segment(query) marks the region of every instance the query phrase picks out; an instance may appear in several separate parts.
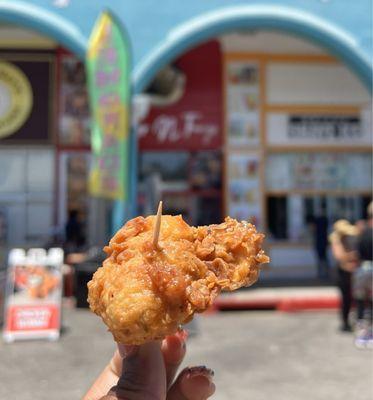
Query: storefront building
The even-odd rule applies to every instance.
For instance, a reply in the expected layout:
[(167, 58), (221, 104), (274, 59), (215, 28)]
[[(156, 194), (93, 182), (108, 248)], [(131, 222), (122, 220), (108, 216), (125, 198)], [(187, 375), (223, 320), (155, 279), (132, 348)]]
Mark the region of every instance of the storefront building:
[[(314, 276), (317, 262), (314, 247), (313, 226), (316, 218), (324, 211), (330, 228), (335, 219), (344, 218), (355, 221), (365, 217), (365, 209), (371, 198), (372, 161), (371, 154), (372, 131), (369, 94), (354, 75), (342, 64), (318, 47), (298, 38), (282, 34), (261, 31), (253, 33), (237, 33), (220, 37), (188, 52), (173, 65), (186, 76), (185, 93), (174, 105), (153, 107), (145, 121), (139, 126), (141, 171), (143, 176), (149, 178), (150, 172), (158, 176), (156, 198), (162, 198), (170, 208), (170, 212), (181, 212), (193, 224), (213, 223), (227, 215), (252, 222), (266, 233), (273, 270), (265, 273), (269, 276), (276, 275), (280, 271), (282, 276)], [(200, 62), (200, 53), (205, 55), (205, 63)], [(145, 180), (147, 194), (150, 187)], [(187, 66), (192, 66), (190, 74)]]
[[(161, 197), (168, 213), (182, 213), (189, 222), (197, 224), (217, 223), (226, 215), (251, 221), (267, 234), (269, 251), (273, 261), (269, 276), (313, 276), (315, 272), (312, 223), (324, 211), (330, 224), (340, 217), (355, 221), (365, 216), (365, 208), (371, 197), (371, 146), (372, 142), (371, 101), (365, 64), (349, 55), (343, 60), (313, 41), (292, 34), (270, 30), (265, 20), (254, 29), (242, 30), (243, 23), (236, 23), (237, 31), (225, 34), (226, 28), (195, 31), (189, 34), (180, 28), (158, 48), (148, 50), (133, 28), (133, 14), (126, 24), (134, 46), (134, 90), (145, 92), (150, 104), (149, 112), (136, 126), (139, 150), (138, 165), (139, 190), (138, 201), (140, 213), (151, 213)], [(21, 119), (4, 128), (0, 122), (0, 191), (1, 239), (7, 246), (45, 244), (52, 236), (62, 232), (70, 210), (78, 210), (84, 224), (88, 243), (94, 236), (95, 203), (86, 192), (90, 153), (89, 109), (83, 64), (80, 59), (84, 41), (100, 9), (100, 2), (95, 2), (87, 17), (92, 24), (81, 26), (72, 14), (78, 6), (71, 1), (62, 9), (50, 6), (44, 10), (59, 15), (66, 12), (79, 29), (80, 40), (41, 35), (24, 27), (2, 26), (0, 82), (25, 81), (23, 93), (31, 92), (26, 102), (13, 112)], [(356, 52), (364, 59), (369, 38), (367, 33)], [(113, 10), (121, 17), (123, 9), (113, 1)], [(335, 54), (346, 50), (335, 47)], [(191, 4), (190, 13), (198, 14)], [(360, 10), (354, 10), (354, 16), (361, 15)], [(172, 39), (180, 45), (172, 46)], [(201, 21), (206, 27), (209, 20)]]
[(60, 221), (65, 222), (67, 209), (78, 209), (81, 213), (83, 222), (87, 220), (88, 198), (86, 191), (89, 153), (88, 99), (86, 93), (84, 67), (81, 62), (62, 51), (55, 42), (31, 31), (10, 26), (1, 26), (0, 61), (0, 86), (3, 111), (1, 120), (0, 161), (1, 178), (0, 191), (0, 212), (3, 228), (0, 236), (2, 243), (12, 246), (18, 245), (44, 245), (55, 236), (62, 233)]

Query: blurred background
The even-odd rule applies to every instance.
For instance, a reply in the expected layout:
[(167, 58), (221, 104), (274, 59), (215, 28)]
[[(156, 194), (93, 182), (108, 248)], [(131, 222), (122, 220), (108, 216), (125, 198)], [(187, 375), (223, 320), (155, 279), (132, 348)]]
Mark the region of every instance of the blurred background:
[[(265, 249), (272, 262), (263, 269), (257, 286), (220, 297), (212, 313), (197, 320), (191, 336), (189, 362), (207, 364), (217, 370), (217, 399), (265, 399), (276, 393), (277, 399), (370, 399), (372, 366), (370, 352), (356, 350), (352, 335), (338, 334), (340, 300), (337, 284), (341, 280), (328, 238), (337, 220), (344, 219), (364, 230), (367, 225), (367, 208), (372, 198), (372, 24), (372, 2), (365, 0), (354, 2), (329, 0), (297, 1), (211, 1), (206, 4), (191, 0), (184, 4), (150, 0), (139, 4), (128, 1), (93, 1), (83, 4), (76, 0), (0, 1), (0, 310), (4, 308), (7, 256), (10, 248), (63, 247), (65, 254), (63, 270), (63, 333), (59, 342), (0, 343), (0, 398), (16, 392), (15, 399), (48, 398), (56, 384), (59, 389), (53, 399), (79, 398), (109, 358), (114, 345), (100, 321), (86, 310), (87, 282), (104, 257), (101, 249), (111, 236), (116, 205), (111, 201), (93, 197), (89, 191), (91, 117), (84, 61), (85, 45), (100, 12), (108, 5), (128, 32), (133, 54), (132, 134), (137, 138), (135, 201), (138, 215), (153, 214), (159, 200), (163, 200), (165, 214), (182, 214), (188, 223), (196, 225), (219, 223), (226, 215), (255, 224), (266, 236)], [(60, 376), (66, 373), (68, 385), (61, 385)]]

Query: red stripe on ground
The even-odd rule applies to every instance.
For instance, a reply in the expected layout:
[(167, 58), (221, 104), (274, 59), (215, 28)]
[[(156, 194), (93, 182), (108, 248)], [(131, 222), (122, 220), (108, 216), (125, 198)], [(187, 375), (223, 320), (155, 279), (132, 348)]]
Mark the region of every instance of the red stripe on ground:
[(214, 305), (218, 310), (233, 309), (241, 310), (246, 309), (275, 309), (277, 305), (278, 299), (233, 299), (235, 298), (230, 299), (228, 296), (223, 298), (218, 298), (214, 303)]
[(338, 309), (340, 302), (339, 298), (335, 296), (314, 298), (304, 297), (306, 298), (279, 298), (257, 299), (243, 299), (231, 298), (227, 297), (219, 298), (215, 301), (211, 311), (227, 310), (274, 309), (281, 311), (288, 312), (307, 310), (332, 309)]
[(331, 309), (335, 309), (339, 308), (340, 302), (339, 298), (335, 297), (323, 297), (321, 298), (308, 298), (284, 299), (279, 302), (277, 306), (277, 310), (291, 312), (295, 311), (310, 310)]

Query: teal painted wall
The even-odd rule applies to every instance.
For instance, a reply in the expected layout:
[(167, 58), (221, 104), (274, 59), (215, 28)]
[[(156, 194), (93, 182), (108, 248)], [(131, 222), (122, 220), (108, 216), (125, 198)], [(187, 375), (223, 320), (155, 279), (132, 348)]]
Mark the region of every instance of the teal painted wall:
[[(258, 0), (254, 1), (232, 0), (190, 0), (183, 2), (172, 0), (143, 0), (139, 1), (127, 0), (70, 0), (67, 7), (61, 8), (56, 7), (53, 0), (30, 0), (26, 2), (14, 0), (0, 0), (0, 20), (26, 25), (52, 36), (77, 53), (83, 56), (86, 43), (95, 21), (102, 9), (108, 7), (120, 18), (127, 30), (133, 46), (133, 65), (136, 79), (135, 88), (140, 91), (156, 69), (151, 70), (154, 61), (159, 67), (163, 61), (156, 57), (171, 58), (179, 54), (198, 40), (218, 32), (216, 27), (194, 36), (194, 41), (189, 38), (175, 37), (174, 33), (187, 22), (196, 18), (208, 18), (208, 14), (243, 6), (260, 7), (266, 6), (271, 8), (272, 16), (267, 17), (267, 27), (272, 24), (274, 28), (286, 30), (286, 23), (275, 25), (276, 13), (281, 11), (281, 7), (288, 7), (298, 15), (312, 18), (326, 26), (339, 29), (348, 43), (350, 54), (345, 54), (346, 49), (339, 49), (338, 44), (320, 40), (305, 29), (301, 34), (321, 44), (330, 44), (328, 50), (343, 58), (359, 74), (366, 75), (362, 79), (367, 85), (371, 85), (371, 69), (373, 53), (372, 44), (372, 0)], [(354, 58), (362, 58), (356, 64), (365, 63), (365, 67), (354, 65)], [(222, 29), (231, 29), (234, 25), (226, 24)], [(166, 42), (169, 48), (164, 50)]]

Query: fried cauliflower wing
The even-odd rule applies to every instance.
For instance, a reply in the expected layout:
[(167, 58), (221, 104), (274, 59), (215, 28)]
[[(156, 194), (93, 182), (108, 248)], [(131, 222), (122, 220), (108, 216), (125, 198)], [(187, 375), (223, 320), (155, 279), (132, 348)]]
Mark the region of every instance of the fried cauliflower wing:
[(88, 301), (93, 312), (102, 317), (117, 342), (136, 345), (149, 341), (161, 339), (177, 330), (178, 326), (191, 320), (195, 312), (202, 312), (208, 308), (221, 290), (234, 290), (254, 283), (258, 279), (259, 265), (270, 261), (261, 248), (264, 235), (258, 233), (253, 225), (226, 217), (223, 224), (197, 227), (191, 227), (179, 216), (166, 216), (162, 216), (160, 236), (157, 249), (152, 243), (155, 220), (154, 216), (134, 218), (126, 223), (115, 235), (104, 249), (108, 256), (102, 267), (97, 270), (88, 284)]

